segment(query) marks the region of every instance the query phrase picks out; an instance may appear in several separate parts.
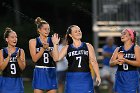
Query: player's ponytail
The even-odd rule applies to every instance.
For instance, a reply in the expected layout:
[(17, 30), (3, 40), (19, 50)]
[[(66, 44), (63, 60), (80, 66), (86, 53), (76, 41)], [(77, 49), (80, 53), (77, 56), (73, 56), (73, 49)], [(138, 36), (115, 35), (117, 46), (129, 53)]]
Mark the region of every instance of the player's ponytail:
[(35, 24), (37, 25), (37, 29), (40, 29), (41, 28), (43, 24), (48, 24), (48, 22), (47, 22), (41, 18), (39, 17), (38, 16), (35, 20)]
[(8, 38), (10, 32), (11, 33), (13, 30), (11, 28), (7, 27), (5, 29), (4, 35), (4, 39)]
[(136, 31), (133, 32), (134, 36), (134, 40), (133, 41), (135, 45), (137, 42), (136, 35)]
[(71, 28), (76, 26), (77, 25), (72, 25), (68, 27), (66, 34), (66, 39), (68, 43), (68, 45), (72, 44), (73, 42), (72, 38), (68, 35), (71, 34), (71, 30), (72, 32)]

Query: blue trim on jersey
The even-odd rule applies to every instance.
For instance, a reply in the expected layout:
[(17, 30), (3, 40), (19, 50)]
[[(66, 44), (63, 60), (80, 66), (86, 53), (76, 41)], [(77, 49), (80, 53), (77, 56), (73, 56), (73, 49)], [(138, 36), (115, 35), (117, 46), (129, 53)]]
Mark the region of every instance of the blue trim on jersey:
[(72, 44), (70, 45), (72, 48), (79, 49), (82, 47), (83, 47), (84, 43), (85, 42), (81, 42), (81, 45), (77, 48), (73, 46), (75, 45)]
[(2, 79), (2, 83), (1, 86), (2, 84), (1, 88), (1, 92), (0, 93), (24, 93), (23, 81), (22, 78), (13, 78), (7, 77), (3, 77)]
[[(16, 54), (18, 52), (19, 48), (17, 46), (15, 52), (11, 54), (11, 56)], [(8, 55), (8, 52), (7, 47), (3, 49)]]
[(47, 43), (49, 43), (49, 46), (52, 47), (53, 47), (53, 44), (51, 38), (52, 37), (48, 37)]
[(48, 90), (57, 89), (57, 85), (56, 74), (56, 68), (35, 68), (34, 70), (33, 83), (32, 82), (33, 89)]
[[(52, 37), (48, 37), (48, 40), (46, 37), (47, 40), (47, 44), (48, 42), (50, 47), (51, 46), (52, 48), (53, 44), (51, 38)], [(37, 39), (41, 45), (43, 45), (39, 37), (37, 37)], [(37, 44), (36, 43), (36, 45), (37, 45)]]
[[(37, 37), (37, 39), (42, 46), (42, 43), (39, 37)], [(36, 45), (37, 45), (37, 44), (36, 43)]]
[(138, 90), (139, 86), (139, 75), (138, 71), (117, 71), (116, 74), (115, 78), (116, 78), (114, 87), (114, 91), (118, 93), (138, 93), (136, 91)]
[(122, 46), (122, 50), (125, 52), (127, 52), (132, 49), (135, 45), (133, 43), (130, 48), (127, 50), (124, 49), (124, 46)]
[(94, 93), (94, 89), (93, 82), (91, 75), (91, 73), (89, 72), (67, 72), (66, 79), (65, 93)]

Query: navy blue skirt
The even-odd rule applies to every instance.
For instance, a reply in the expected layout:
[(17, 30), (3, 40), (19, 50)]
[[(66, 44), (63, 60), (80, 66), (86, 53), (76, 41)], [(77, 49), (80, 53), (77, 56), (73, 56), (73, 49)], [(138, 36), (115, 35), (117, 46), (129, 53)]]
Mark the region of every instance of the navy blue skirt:
[(0, 93), (24, 93), (23, 81), (22, 78), (18, 77), (20, 78), (14, 78), (6, 77), (2, 77), (1, 90), (1, 92)]
[(139, 88), (139, 75), (138, 71), (117, 71), (116, 73), (115, 80), (114, 91), (118, 93), (137, 93), (137, 92)]
[(48, 90), (50, 90), (57, 89), (57, 85), (56, 74), (56, 68), (35, 68), (34, 70), (33, 83), (32, 82), (33, 89)]
[(65, 93), (94, 93), (93, 80), (91, 76), (91, 73), (89, 72), (67, 72), (66, 79), (66, 86)]

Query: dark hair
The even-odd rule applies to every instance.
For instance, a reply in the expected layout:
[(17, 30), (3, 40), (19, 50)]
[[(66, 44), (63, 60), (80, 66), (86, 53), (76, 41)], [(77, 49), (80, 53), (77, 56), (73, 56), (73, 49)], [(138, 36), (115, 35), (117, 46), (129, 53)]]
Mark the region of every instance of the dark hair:
[(135, 45), (136, 43), (136, 31), (133, 31), (134, 39), (133, 43), (134, 42)]
[(41, 18), (39, 17), (38, 16), (35, 20), (35, 24), (37, 25), (37, 29), (42, 27), (43, 24), (48, 24), (48, 22), (47, 22)]
[(76, 26), (78, 25), (72, 25), (70, 26), (69, 26), (66, 33), (66, 37), (65, 37), (68, 43), (68, 45), (72, 44), (73, 42), (72, 38), (68, 35), (71, 34), (72, 29), (71, 31), (71, 29)]
[(10, 33), (14, 31), (10, 28), (8, 27), (6, 27), (6, 28), (4, 34), (4, 39), (8, 38), (9, 34)]

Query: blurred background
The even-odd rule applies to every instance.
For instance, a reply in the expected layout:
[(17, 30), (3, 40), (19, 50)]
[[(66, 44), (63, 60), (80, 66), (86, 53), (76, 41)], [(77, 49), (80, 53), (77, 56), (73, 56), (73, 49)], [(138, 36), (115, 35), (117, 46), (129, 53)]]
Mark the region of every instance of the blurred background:
[[(29, 39), (34, 38), (38, 36), (37, 31), (36, 25), (35, 25), (34, 21), (36, 17), (40, 17), (47, 21), (50, 24), (51, 28), (51, 36), (53, 33), (57, 33), (61, 36), (59, 37), (64, 37), (65, 34), (67, 29), (70, 25), (74, 24), (78, 25), (81, 29), (83, 34), (83, 38), (82, 41), (91, 43), (94, 46), (97, 59), (99, 63), (100, 68), (101, 72), (104, 65), (103, 61), (105, 57), (104, 54), (104, 46), (109, 43), (108, 42), (106, 38), (111, 37), (113, 37), (114, 41), (113, 40), (112, 44), (118, 46), (122, 45), (121, 41), (120, 40), (120, 33), (123, 29), (128, 27), (133, 29), (138, 32), (137, 37), (137, 42), (139, 45), (140, 19), (140, 0), (27, 0), (0, 0), (0, 48), (2, 48), (6, 46), (3, 38), (3, 34), (5, 30), (6, 27), (10, 27), (15, 31), (17, 32), (18, 36), (18, 43), (17, 45), (25, 50), (27, 62), (27, 66), (23, 74), (25, 89), (25, 93), (33, 93), (32, 86), (31, 86), (33, 70), (34, 69), (34, 65), (30, 57), (28, 45)], [(104, 79), (104, 75), (103, 77), (103, 81), (100, 87), (97, 87), (95, 83), (95, 89), (96, 93), (111, 93), (109, 89), (110, 89), (110, 85), (114, 82), (107, 79)], [(93, 73), (93, 78), (94, 76), (94, 71)]]

